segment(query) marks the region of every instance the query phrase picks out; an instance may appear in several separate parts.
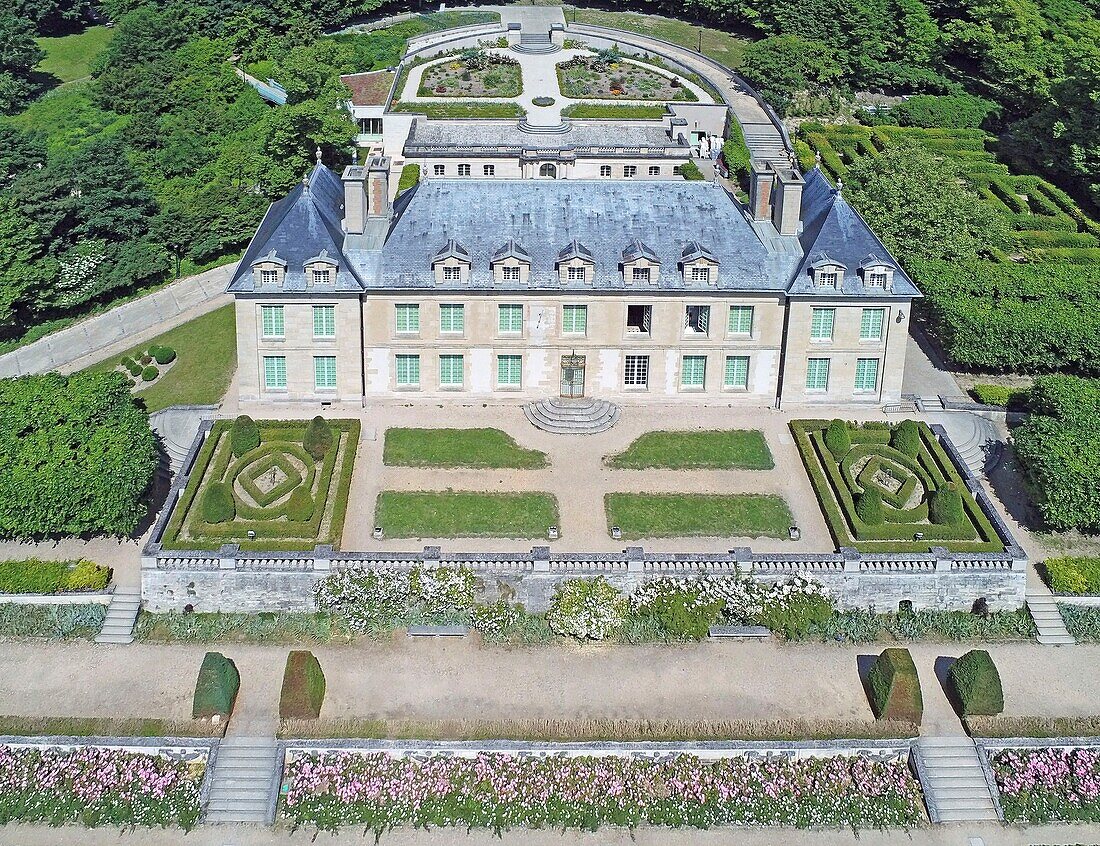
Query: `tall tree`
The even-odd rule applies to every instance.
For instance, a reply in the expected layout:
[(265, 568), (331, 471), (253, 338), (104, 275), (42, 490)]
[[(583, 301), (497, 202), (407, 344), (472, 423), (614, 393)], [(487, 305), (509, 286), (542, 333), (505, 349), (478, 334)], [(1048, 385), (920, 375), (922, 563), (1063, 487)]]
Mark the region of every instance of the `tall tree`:
[(10, 114), (25, 108), (36, 88), (31, 77), (34, 68), (45, 55), (34, 39), (35, 31), (33, 21), (17, 15), (8, 7), (0, 8), (0, 113)]
[(141, 236), (147, 231), (149, 219), (156, 213), (156, 200), (129, 162), (125, 145), (114, 136), (92, 140), (77, 153), (68, 168), (73, 188), (77, 195), (77, 225), (74, 233), (81, 238), (99, 238), (113, 242), (127, 241)]

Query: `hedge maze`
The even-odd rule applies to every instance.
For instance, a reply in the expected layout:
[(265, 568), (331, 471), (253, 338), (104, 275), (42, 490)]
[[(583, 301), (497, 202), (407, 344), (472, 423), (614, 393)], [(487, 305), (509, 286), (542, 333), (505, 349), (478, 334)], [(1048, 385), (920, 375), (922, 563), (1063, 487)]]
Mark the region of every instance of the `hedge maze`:
[(790, 424), (811, 481), (837, 546), (852, 546), (864, 552), (917, 552), (939, 545), (957, 551), (998, 551), (1004, 549), (992, 526), (971, 495), (958, 472), (926, 424), (906, 420), (898, 424), (870, 423), (862, 426), (842, 421), (800, 420)]
[(216, 421), (197, 457), (188, 482), (169, 521), (162, 541), (164, 548), (215, 549), (226, 543), (236, 543), (247, 549), (306, 550), (318, 544), (340, 545), (360, 426), (357, 420), (253, 421), (243, 416), (236, 421)]
[(801, 136), (807, 145), (809, 160), (802, 165), (812, 165), (813, 152), (820, 152), (822, 168), (833, 181), (847, 178), (847, 168), (864, 156), (874, 156), (901, 140), (915, 140), (956, 162), (977, 193), (1005, 219), (1015, 233), (1015, 249), (1033, 260), (1066, 260), (1078, 263), (1100, 262), (1100, 226), (1086, 216), (1069, 195), (1038, 176), (1013, 174), (1005, 164), (998, 162), (992, 148), (997, 138), (979, 129), (931, 129), (891, 126), (831, 125), (808, 123), (801, 127)]

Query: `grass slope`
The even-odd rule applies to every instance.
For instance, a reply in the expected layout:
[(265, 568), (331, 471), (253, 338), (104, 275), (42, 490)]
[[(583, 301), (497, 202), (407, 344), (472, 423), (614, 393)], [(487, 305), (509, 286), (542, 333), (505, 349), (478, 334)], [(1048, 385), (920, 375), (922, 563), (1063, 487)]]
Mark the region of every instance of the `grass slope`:
[(392, 466), (433, 467), (448, 468), (509, 468), (528, 469), (545, 467), (548, 463), (545, 453), (519, 447), (511, 436), (500, 430), (490, 428), (450, 429), (391, 428), (386, 431), (383, 456), (384, 464)]
[(545, 537), (547, 528), (559, 523), (557, 503), (553, 496), (545, 493), (497, 493), (449, 491), (441, 492), (408, 492), (384, 491), (379, 494), (376, 509), (375, 525), (381, 526), (388, 537), (415, 538), (492, 537), (525, 539)]
[(566, 6), (565, 11), (567, 20), (582, 24), (615, 28), (638, 33), (667, 41), (694, 50), (699, 50), (708, 57), (728, 67), (737, 69), (748, 41), (729, 33), (665, 17), (621, 11), (609, 11), (587, 8), (574, 8)]
[(93, 366), (90, 370), (104, 371), (113, 369), (122, 357), (139, 353), (154, 345), (170, 346), (177, 351), (177, 360), (169, 372), (153, 386), (137, 392), (137, 396), (143, 399), (149, 411), (154, 412), (170, 406), (183, 404), (210, 405), (219, 403), (228, 387), (236, 366), (236, 339), (234, 306), (230, 304), (190, 321), (124, 353)]
[(35, 69), (56, 78), (63, 84), (90, 76), (93, 63), (100, 53), (106, 48), (113, 38), (113, 31), (104, 26), (93, 26), (80, 33), (53, 37), (44, 37), (36, 39), (37, 43), (45, 52), (45, 57)]
[(620, 469), (741, 469), (764, 470), (774, 469), (774, 462), (762, 432), (755, 430), (710, 431), (655, 431), (644, 434), (631, 443), (624, 452), (606, 458), (608, 466)]
[(605, 509), (609, 526), (620, 526), (625, 539), (702, 536), (713, 537), (786, 537), (793, 520), (786, 502), (778, 496), (759, 494), (710, 495), (706, 494), (654, 494), (610, 493), (605, 495)]

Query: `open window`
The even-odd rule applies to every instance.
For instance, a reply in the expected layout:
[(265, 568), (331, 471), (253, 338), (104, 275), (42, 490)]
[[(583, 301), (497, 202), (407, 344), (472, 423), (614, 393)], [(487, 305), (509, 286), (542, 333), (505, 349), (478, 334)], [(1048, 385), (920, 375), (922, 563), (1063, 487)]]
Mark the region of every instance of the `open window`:
[(627, 305), (627, 312), (626, 326), (628, 334), (650, 334), (652, 315), (652, 305)]

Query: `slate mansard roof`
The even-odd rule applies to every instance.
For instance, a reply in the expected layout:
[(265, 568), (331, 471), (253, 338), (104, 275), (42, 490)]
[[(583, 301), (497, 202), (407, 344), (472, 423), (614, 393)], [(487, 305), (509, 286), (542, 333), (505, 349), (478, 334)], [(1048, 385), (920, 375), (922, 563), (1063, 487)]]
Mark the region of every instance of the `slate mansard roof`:
[[(345, 249), (342, 228), (343, 187), (338, 175), (318, 164), (307, 181), (271, 206), (233, 277), (228, 290), (240, 293), (275, 293), (254, 287), (251, 263), (272, 253), (287, 263), (286, 279), (278, 292), (346, 293), (408, 289), (757, 292), (831, 296), (915, 297), (920, 293), (859, 216), (816, 169), (806, 176), (803, 204), (804, 231), (796, 238), (761, 237), (744, 212), (718, 185), (700, 181), (443, 179), (426, 180), (397, 199), (388, 231), (366, 241), (372, 248)], [(324, 250), (340, 264), (334, 285), (307, 289), (303, 264)], [(871, 254), (895, 268), (893, 290), (864, 289), (859, 269)], [(824, 254), (847, 269), (840, 290), (814, 287), (809, 266)], [(440, 285), (431, 264), (444, 254), (470, 261), (469, 279)], [(661, 268), (656, 283), (624, 283), (621, 263), (643, 255)], [(508, 254), (530, 263), (530, 273), (524, 282), (495, 280), (491, 264)], [(719, 265), (717, 285), (683, 278), (679, 265), (701, 256)], [(594, 272), (583, 281), (562, 281), (556, 264), (574, 254), (594, 264)]]

